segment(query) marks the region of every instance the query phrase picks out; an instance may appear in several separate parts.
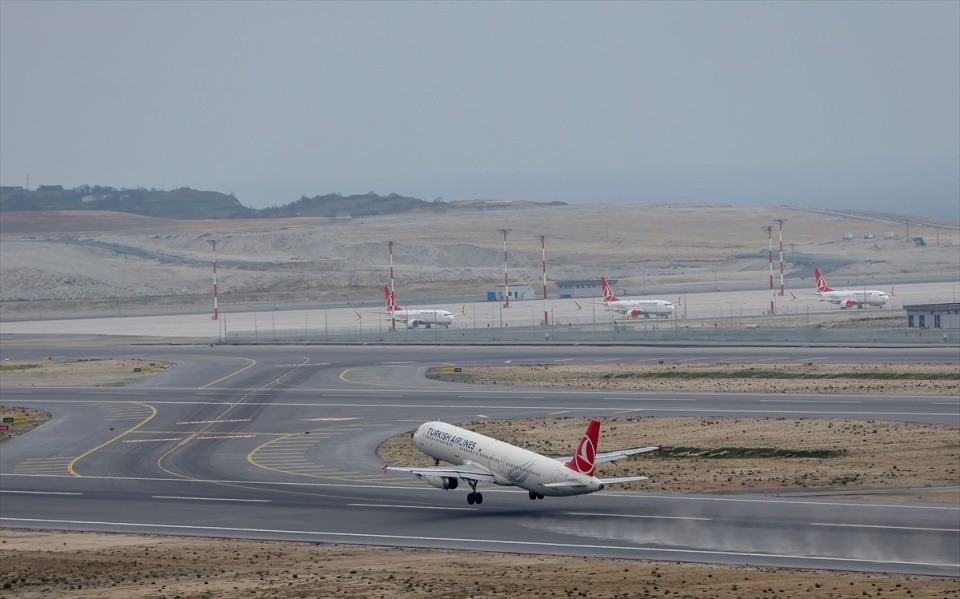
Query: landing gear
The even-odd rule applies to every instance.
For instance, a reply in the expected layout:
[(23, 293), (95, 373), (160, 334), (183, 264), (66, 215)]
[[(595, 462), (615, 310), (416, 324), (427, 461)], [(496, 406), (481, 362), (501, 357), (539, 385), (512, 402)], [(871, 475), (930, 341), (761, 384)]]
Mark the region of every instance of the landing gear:
[(530, 499), (533, 500), (541, 499), (541, 501), (544, 497), (543, 495), (535, 493), (534, 491), (529, 491), (528, 494)]
[(475, 480), (466, 479), (466, 481), (470, 486), (472, 490), (467, 496), (467, 504), (472, 505), (476, 504), (478, 505), (482, 504), (483, 498), (482, 493), (476, 491), (477, 481)]

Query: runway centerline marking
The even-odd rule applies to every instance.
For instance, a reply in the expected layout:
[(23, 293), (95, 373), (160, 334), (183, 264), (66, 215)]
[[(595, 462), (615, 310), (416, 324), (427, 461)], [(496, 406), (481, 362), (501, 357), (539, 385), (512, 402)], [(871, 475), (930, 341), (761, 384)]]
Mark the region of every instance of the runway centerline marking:
[(244, 419), (230, 419), (212, 420), (190, 421), (180, 421), (175, 424), (181, 425), (202, 424), (228, 423), (245, 422), (250, 422), (251, 420), (249, 417)]
[(17, 490), (0, 490), (0, 493), (17, 494), (40, 495), (55, 495), (59, 496), (64, 495), (68, 496), (77, 495), (84, 495), (80, 492), (68, 492), (46, 491), (39, 491)]
[(834, 523), (812, 522), (810, 526), (834, 527), (874, 529), (895, 530), (926, 531), (927, 532), (960, 532), (960, 529), (940, 528), (917, 527), (882, 525), (851, 524), (843, 523)]
[(777, 399), (772, 399), (768, 400), (759, 400), (759, 403), (792, 403), (815, 404), (862, 404), (862, 401), (846, 400), (815, 400), (795, 399), (791, 400)]
[(623, 518), (650, 519), (681, 520), (712, 521), (714, 518), (700, 517), (666, 516), (650, 515), (615, 514), (607, 513), (576, 512), (566, 512), (567, 515), (577, 516), (600, 517)]
[(152, 498), (157, 499), (187, 500), (194, 501), (211, 501), (234, 502), (268, 503), (273, 500), (261, 499), (250, 499), (228, 498), (203, 497), (187, 496), (152, 496)]
[(413, 509), (432, 510), (463, 511), (476, 511), (476, 508), (454, 507), (430, 506), (401, 505), (395, 504), (368, 504), (352, 503), (347, 505), (350, 507), (360, 507), (383, 508)]

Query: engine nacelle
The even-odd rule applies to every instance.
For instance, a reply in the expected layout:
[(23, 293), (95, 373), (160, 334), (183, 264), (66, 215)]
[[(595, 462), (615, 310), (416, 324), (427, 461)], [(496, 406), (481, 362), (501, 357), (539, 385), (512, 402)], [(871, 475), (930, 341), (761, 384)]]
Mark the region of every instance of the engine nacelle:
[(856, 302), (850, 299), (847, 299), (841, 303), (841, 308), (844, 309), (850, 308), (856, 305)]
[(417, 328), (421, 325), (421, 321), (414, 319), (411, 320), (408, 320), (407, 325), (408, 328)]
[(641, 315), (640, 311), (636, 309), (632, 309), (634, 310), (631, 310), (629, 314), (630, 314), (631, 318), (636, 319)]
[(422, 478), (429, 484), (437, 488), (447, 490), (457, 489), (459, 481), (456, 477), (449, 477), (434, 475), (424, 475)]

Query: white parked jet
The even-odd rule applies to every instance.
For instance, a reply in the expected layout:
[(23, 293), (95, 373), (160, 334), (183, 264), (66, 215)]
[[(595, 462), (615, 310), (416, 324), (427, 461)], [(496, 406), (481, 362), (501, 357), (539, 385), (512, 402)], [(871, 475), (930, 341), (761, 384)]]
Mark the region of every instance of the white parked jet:
[(876, 306), (881, 307), (890, 299), (888, 294), (878, 290), (836, 290), (829, 287), (819, 268), (815, 267), (814, 272), (816, 283), (816, 291), (822, 301), (827, 301), (839, 305), (842, 310), (856, 306), (861, 309), (868, 306)]
[[(594, 466), (598, 463), (613, 462), (627, 456), (660, 450), (659, 446), (636, 448), (597, 454), (600, 425), (599, 420), (591, 420), (573, 456), (553, 458), (446, 423), (437, 421), (424, 423), (411, 435), (415, 446), (424, 453), (434, 458), (437, 466), (420, 468), (384, 466), (384, 472), (393, 471), (409, 473), (435, 487), (442, 489), (457, 489), (461, 479), (472, 488), (467, 497), (468, 504), (481, 504), (484, 496), (476, 490), (479, 481), (503, 486), (517, 486), (527, 490), (531, 500), (542, 499), (546, 496), (565, 496), (586, 494), (603, 490), (606, 485), (646, 480), (646, 476), (601, 479), (594, 476)], [(448, 462), (453, 466), (439, 466), (440, 461)]]
[(608, 309), (635, 319), (641, 316), (648, 318), (652, 315), (668, 318), (674, 313), (674, 306), (671, 302), (663, 300), (626, 300), (618, 298), (612, 291), (605, 277), (601, 277), (603, 304)]
[(417, 328), (422, 325), (426, 328), (437, 326), (448, 328), (454, 320), (454, 315), (449, 311), (437, 309), (407, 309), (397, 305), (395, 301), (394, 292), (390, 289), (389, 285), (385, 285), (384, 290), (386, 302), (386, 310), (389, 315), (410, 328)]

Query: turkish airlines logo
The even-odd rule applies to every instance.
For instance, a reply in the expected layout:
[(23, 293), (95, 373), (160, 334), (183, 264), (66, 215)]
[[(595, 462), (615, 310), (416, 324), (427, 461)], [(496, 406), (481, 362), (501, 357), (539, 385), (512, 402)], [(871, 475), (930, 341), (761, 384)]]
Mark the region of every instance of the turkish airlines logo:
[(574, 458), (574, 462), (575, 470), (584, 473), (590, 473), (593, 469), (596, 452), (596, 448), (593, 442), (590, 438), (585, 436), (582, 440)]
[(617, 297), (613, 294), (611, 288), (607, 285), (603, 285), (603, 300), (607, 302), (616, 301)]

